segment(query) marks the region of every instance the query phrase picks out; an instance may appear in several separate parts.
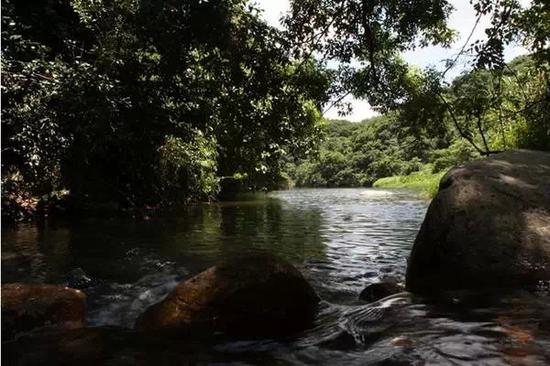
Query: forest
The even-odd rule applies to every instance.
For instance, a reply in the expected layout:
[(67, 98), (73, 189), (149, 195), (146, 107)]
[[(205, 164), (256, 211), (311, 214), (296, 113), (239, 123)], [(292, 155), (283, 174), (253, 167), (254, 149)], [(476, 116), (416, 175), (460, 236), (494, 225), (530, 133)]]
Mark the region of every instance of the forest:
[[(442, 116), (437, 129), (427, 128), (424, 124), (427, 120), (417, 121), (410, 106), (356, 123), (343, 120), (328, 120), (322, 122), (321, 142), (317, 151), (308, 158), (289, 161), (285, 168), (294, 184), (299, 187), (368, 187), (373, 185), (386, 186), (408, 186), (421, 188), (431, 195), (435, 194), (439, 179), (449, 168), (494, 152), (520, 148), (550, 151), (550, 140), (548, 119), (538, 103), (543, 103), (546, 76), (538, 70), (535, 62), (528, 56), (520, 56), (505, 65), (501, 75), (481, 69), (455, 78), (445, 90), (446, 98), (452, 103), (459, 128), (455, 128), (450, 116)], [(395, 176), (410, 176), (410, 180), (382, 179)]]
[[(2, 5), (2, 212), (6, 219), (16, 221), (62, 204), (76, 210), (106, 207), (121, 210), (164, 206), (225, 197), (240, 191), (269, 190), (289, 186), (288, 177), (298, 186), (370, 186), (379, 178), (418, 172), (439, 173), (457, 162), (511, 148), (550, 149), (548, 26), (548, 4), (535, 0), (527, 9), (515, 2), (473, 1), (477, 15), (492, 18), (487, 40), (465, 46), (444, 72), (407, 65), (399, 55), (402, 51), (432, 44), (446, 46), (456, 36), (444, 21), (453, 8), (448, 2), (419, 1), (409, 10), (407, 2), (338, 2), (294, 1), (281, 30), (266, 24), (255, 4), (240, 0), (178, 2), (132, 1), (51, 0), (36, 4), (7, 0)], [(366, 100), (382, 115), (359, 124), (324, 120), (322, 111), (329, 107), (339, 108), (344, 118), (348, 107), (342, 100), (349, 95)], [(503, 53), (505, 45), (519, 41), (531, 54), (505, 63)], [(470, 68), (451, 82), (445, 76), (461, 57), (467, 57)]]

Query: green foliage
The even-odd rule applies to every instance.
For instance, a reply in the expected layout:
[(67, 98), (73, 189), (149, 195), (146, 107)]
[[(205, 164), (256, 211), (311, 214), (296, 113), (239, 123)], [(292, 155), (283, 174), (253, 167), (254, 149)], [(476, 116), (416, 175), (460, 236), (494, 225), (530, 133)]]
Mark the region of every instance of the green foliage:
[(172, 136), (166, 137), (165, 142), (159, 149), (159, 173), (161, 188), (160, 196), (168, 202), (181, 202), (192, 197), (207, 199), (213, 198), (218, 191), (218, 179), (216, 175), (217, 162), (216, 144), (214, 140), (209, 140), (197, 132), (191, 142), (185, 142), (180, 138)]
[[(448, 45), (454, 34), (445, 23), (452, 9), (449, 1), (374, 1), (292, 0), (285, 31), (274, 29), (261, 20), (258, 10), (246, 0), (193, 1), (115, 0), (50, 0), (37, 3), (9, 0), (2, 1), (2, 164), (2, 195), (14, 202), (67, 189), (76, 201), (113, 202), (128, 208), (161, 203), (167, 204), (212, 197), (222, 186), (247, 190), (270, 189), (289, 184), (284, 169), (299, 186), (368, 186), (381, 177), (410, 174), (431, 163), (437, 172), (481, 154), (517, 147), (550, 150), (550, 86), (548, 4), (535, 0), (523, 8), (518, 1), (472, 1), (476, 12), (492, 19), (486, 42), (472, 45), (476, 67), (448, 85), (443, 71), (411, 69), (400, 57), (401, 52), (430, 44)], [(365, 99), (385, 115), (357, 124), (321, 120), (321, 109), (329, 104), (343, 107), (342, 99), (348, 92)], [(518, 40), (533, 53), (506, 65), (503, 61), (503, 46)], [(329, 61), (337, 61), (338, 69), (328, 69)], [(464, 139), (476, 152), (466, 146), (457, 140)]]
[(429, 160), (433, 165), (433, 172), (441, 172), (463, 163), (480, 157), (478, 153), (465, 141), (461, 139), (458, 139), (453, 141), (449, 147), (442, 149), (436, 149), (429, 152)]
[(433, 135), (445, 135), (453, 139), (457, 137), (465, 140), (478, 154), (485, 155), (512, 148), (526, 148), (542, 150), (549, 150), (550, 133), (549, 114), (550, 101), (548, 97), (550, 89), (550, 63), (538, 61), (532, 56), (521, 56), (504, 66), (503, 70), (488, 70), (480, 69), (465, 73), (454, 80), (445, 88), (441, 83), (442, 74), (428, 71), (420, 72), (418, 88), (412, 89), (409, 96), (398, 108), (403, 124), (415, 130)]
[(379, 188), (407, 188), (417, 190), (419, 191), (428, 198), (434, 197), (438, 190), (440, 181), (446, 172), (444, 171), (437, 173), (430, 173), (429, 169), (424, 171), (415, 172), (405, 176), (397, 176), (382, 178), (374, 182), (373, 186)]
[(395, 114), (377, 117), (358, 123), (353, 123), (345, 121), (328, 121), (324, 129), (325, 137), (317, 154), (312, 155), (309, 159), (301, 161), (296, 165), (288, 164), (287, 170), (297, 186), (320, 187), (348, 187), (371, 186), (373, 182), (382, 177), (407, 174), (420, 170), (427, 161), (429, 156), (428, 152), (439, 146), (443, 146), (445, 142), (441, 139), (415, 135), (412, 130), (400, 125), (400, 118)]
[(2, 174), (1, 187), (2, 185), (2, 198), (1, 202), (2, 212), (2, 217), (5, 222), (11, 223), (21, 221), (33, 217), (36, 212), (38, 200), (29, 193), (28, 188), (19, 172), (11, 172)]
[(441, 88), (437, 74), (417, 71), (409, 73), (409, 80), (406, 85), (411, 93), (397, 111), (356, 124), (340, 121), (329, 121), (325, 129), (326, 138), (320, 146), (319, 153), (290, 171), (298, 186), (344, 187), (369, 186), (375, 182), (386, 187), (395, 186), (420, 187), (425, 191), (434, 192), (436, 186), (434, 182), (440, 174), (452, 167), (494, 151), (516, 148), (548, 150), (550, 142), (548, 87), (548, 70), (532, 58), (523, 56), (508, 64), (505, 72), (485, 70), (478, 70), (462, 75), (453, 81), (448, 88)]
[[(453, 9), (450, 1), (348, 1), (292, 0), (291, 15), (285, 20), (298, 54), (316, 52), (339, 67), (334, 71), (333, 104), (345, 113), (347, 106), (341, 101), (350, 93), (359, 98), (365, 99), (376, 109), (383, 112), (397, 111), (409, 127), (418, 130), (417, 134), (423, 134), (422, 128), (440, 136), (448, 133), (450, 126), (480, 154), (488, 155), (499, 150), (519, 146), (548, 150), (549, 126), (548, 122), (549, 92), (550, 7), (547, 0), (535, 0), (527, 3), (514, 0), (474, 0), (470, 2), (478, 19), (490, 19), (490, 24), (485, 31), (487, 38), (468, 44), (451, 60), (447, 60), (447, 67), (443, 72), (430, 69), (418, 70), (410, 67), (400, 57), (402, 52), (431, 44), (448, 45), (453, 38), (453, 31), (447, 27), (447, 20)], [(522, 73), (504, 60), (504, 50), (507, 45), (520, 43), (531, 52), (531, 60), (534, 64), (529, 73)], [(459, 63), (459, 59), (465, 55), (470, 56), (470, 69), (450, 85), (446, 82), (446, 73)]]
[(534, 58), (523, 56), (511, 61), (506, 77), (503, 81), (504, 85), (503, 112), (506, 118), (501, 135), (503, 135), (502, 142), (505, 149), (509, 145), (513, 147), (550, 151), (550, 104), (550, 62), (536, 62)]
[(542, 62), (547, 62), (550, 55), (550, 6), (547, 0), (534, 0), (523, 6), (521, 1), (499, 0), (476, 0), (472, 2), (474, 9), (479, 16), (489, 17), (491, 24), (486, 30), (487, 39), (483, 41), (476, 41), (470, 48), (474, 51), (476, 66), (481, 68), (500, 69), (505, 68), (504, 51), (505, 46), (515, 42), (519, 42), (532, 53), (534, 57)]
[(408, 70), (407, 65), (400, 59), (399, 54), (404, 51), (431, 44), (448, 45), (453, 38), (454, 33), (447, 27), (446, 20), (452, 9), (450, 2), (445, 0), (441, 1), (421, 0), (413, 1), (387, 0), (349, 0), (345, 1), (329, 0), (292, 0), (291, 5), (291, 13), (285, 20), (286, 25), (296, 53), (310, 55), (314, 53), (321, 54), (324, 59), (334, 61), (341, 65), (335, 73), (338, 82), (334, 87), (335, 100), (334, 104), (341, 105), (341, 96), (351, 91), (355, 96), (367, 99), (370, 104), (383, 110), (404, 96), (403, 81), (406, 77)]
[(327, 99), (329, 76), (312, 58), (295, 58), (288, 54), (284, 34), (261, 21), (256, 9), (244, 0), (159, 2), (150, 0), (79, 1), (53, 0), (38, 4), (9, 0), (2, 2), (2, 173), (19, 172), (32, 195), (41, 195), (66, 187), (75, 199), (96, 202), (117, 201), (123, 208), (209, 197), (216, 192), (216, 175), (229, 177), (236, 173), (246, 176), (246, 186), (257, 189), (278, 181), (282, 159), (289, 154), (299, 156), (311, 150), (319, 130), (320, 107)]

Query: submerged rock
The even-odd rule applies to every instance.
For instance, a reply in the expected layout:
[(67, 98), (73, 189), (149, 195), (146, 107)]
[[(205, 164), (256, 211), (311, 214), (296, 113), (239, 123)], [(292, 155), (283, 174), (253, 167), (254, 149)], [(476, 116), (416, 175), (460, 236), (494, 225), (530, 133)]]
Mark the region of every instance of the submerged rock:
[(383, 282), (375, 283), (369, 285), (360, 293), (359, 298), (364, 301), (373, 302), (403, 291), (404, 287), (395, 282), (387, 281)]
[(443, 290), (505, 287), (518, 288), (534, 287), (541, 281), (550, 281), (550, 153), (521, 150), (497, 154), (486, 159), (471, 162), (448, 172), (441, 181), (438, 193), (431, 203), (424, 221), (414, 244), (408, 265), (406, 287), (413, 292), (431, 292)]
[(13, 283), (1, 285), (1, 294), (2, 335), (5, 340), (19, 333), (46, 326), (62, 329), (69, 329), (81, 327), (85, 319), (85, 295), (80, 291), (62, 286), (47, 284), (34, 284)]
[[(150, 338), (145, 334), (140, 334), (127, 329), (115, 327), (99, 327), (66, 330), (54, 329), (43, 330), (23, 335), (14, 340), (3, 343), (2, 363), (10, 365), (147, 365), (159, 364), (192, 364), (183, 345), (170, 343), (163, 339)], [(176, 358), (172, 356), (175, 352), (175, 346), (178, 346), (181, 357)]]
[(287, 262), (270, 255), (256, 254), (226, 261), (203, 272), (190, 279), (179, 284), (174, 291), (163, 300), (147, 309), (137, 321), (136, 328), (143, 331), (160, 330), (174, 331), (181, 335), (200, 334), (219, 332), (233, 336), (260, 337), (285, 336), (301, 330), (311, 325), (315, 315), (319, 298), (297, 269)]
[(2, 352), (2, 363), (13, 365), (84, 365), (105, 364), (106, 359), (105, 338), (116, 332), (110, 329), (80, 328), (69, 330), (61, 330), (57, 329), (43, 330), (23, 335), (18, 337), (14, 340), (3, 343), (4, 352)]
[(69, 272), (66, 276), (66, 280), (67, 286), (72, 288), (79, 289), (84, 289), (98, 285), (99, 281), (87, 275), (83, 269), (79, 268), (75, 268)]
[[(104, 326), (67, 330), (47, 329), (26, 334), (9, 341), (3, 342), (1, 357), (2, 365), (32, 366), (54, 365), (59, 366), (108, 365), (112, 366), (179, 365), (214, 365), (243, 364), (243, 359), (247, 357), (241, 352), (227, 352), (221, 347), (217, 349), (217, 344), (208, 339), (197, 342), (189, 342), (176, 338), (167, 337), (163, 334), (145, 333), (119, 327)], [(267, 364), (276, 364), (271, 355), (263, 352), (260, 360)], [(256, 355), (255, 362), (259, 362)]]

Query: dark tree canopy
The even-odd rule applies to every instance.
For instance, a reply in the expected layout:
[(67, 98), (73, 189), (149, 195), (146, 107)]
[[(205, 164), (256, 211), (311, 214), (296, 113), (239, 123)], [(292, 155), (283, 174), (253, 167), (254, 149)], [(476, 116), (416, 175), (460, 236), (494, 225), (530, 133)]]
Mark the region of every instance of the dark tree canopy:
[(208, 1), (131, 1), (51, 0), (35, 4), (9, 0), (2, 3), (2, 30), (3, 172), (21, 175), (31, 191), (38, 196), (65, 187), (78, 199), (113, 200), (132, 206), (216, 195), (219, 176), (237, 176), (245, 179), (244, 185), (261, 186), (275, 182), (279, 174), (279, 159), (286, 154), (307, 152), (316, 135), (320, 107), (327, 100), (328, 76), (313, 59), (292, 59), (288, 56), (287, 43), (281, 32), (268, 26), (260, 19), (257, 10), (240, 0)]
[(402, 98), (404, 92), (399, 84), (406, 77), (407, 67), (400, 58), (400, 52), (428, 45), (448, 45), (453, 38), (453, 32), (446, 25), (447, 18), (453, 8), (448, 1), (421, 0), (417, 1), (371, 1), (355, 0), (337, 1), (315, 0), (294, 0), (291, 4), (291, 13), (285, 20), (297, 54), (318, 54), (322, 59), (336, 61), (341, 64), (339, 76), (343, 87), (335, 97), (337, 102), (341, 94), (352, 93), (358, 97), (367, 99), (373, 106), (385, 109), (387, 103)]

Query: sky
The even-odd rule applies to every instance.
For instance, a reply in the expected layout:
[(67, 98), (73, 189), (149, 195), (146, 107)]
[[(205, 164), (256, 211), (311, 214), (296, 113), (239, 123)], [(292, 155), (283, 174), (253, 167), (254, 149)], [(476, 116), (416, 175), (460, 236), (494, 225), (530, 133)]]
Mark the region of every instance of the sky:
[[(432, 46), (425, 48), (407, 52), (403, 56), (406, 61), (410, 64), (422, 67), (433, 66), (444, 70), (444, 60), (453, 58), (463, 46), (475, 23), (476, 17), (469, 0), (450, 0), (455, 9), (451, 15), (449, 21), (450, 27), (457, 31), (458, 35), (456, 40), (448, 49)], [(271, 25), (277, 27), (281, 26), (279, 20), (284, 13), (289, 10), (289, 0), (256, 0), (257, 5), (264, 10), (263, 15), (264, 19)], [(350, 97), (344, 101), (350, 102), (353, 108), (353, 112), (345, 117), (338, 116), (336, 109), (329, 110), (325, 115), (326, 118), (344, 118), (353, 121), (359, 121), (377, 115), (367, 102)], [(470, 41), (472, 42), (478, 39), (483, 39), (485, 35), (484, 31), (490, 23), (488, 18), (482, 18), (475, 30)], [(507, 61), (527, 52), (524, 48), (517, 46), (510, 46), (505, 49), (505, 56)], [(447, 74), (451, 78), (460, 74), (463, 69), (460, 64)], [(529, 0), (522, 1), (525, 6)]]

